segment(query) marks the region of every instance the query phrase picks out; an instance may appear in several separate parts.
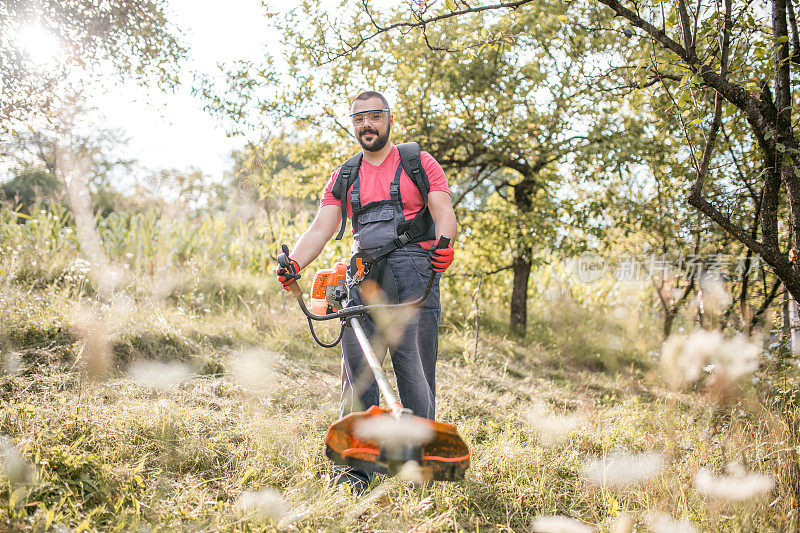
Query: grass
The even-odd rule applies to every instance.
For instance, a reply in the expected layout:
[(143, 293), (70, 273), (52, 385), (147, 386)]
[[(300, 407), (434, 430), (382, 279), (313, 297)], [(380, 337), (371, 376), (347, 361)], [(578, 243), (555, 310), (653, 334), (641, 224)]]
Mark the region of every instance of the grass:
[[(471, 319), (443, 323), (437, 388), (438, 419), (455, 424), (474, 454), (465, 481), (418, 487), (385, 478), (375, 480), (370, 498), (359, 500), (332, 487), (330, 465), (323, 453), (322, 437), (338, 412), (338, 351), (321, 349), (312, 342), (301, 314), (271, 278), (246, 269), (200, 269), (198, 276), (179, 269), (167, 289), (155, 291), (159, 274), (141, 271), (110, 300), (102, 300), (80, 276), (67, 277), (40, 263), (42, 275), (20, 274), (4, 256), (0, 316), (6, 372), (0, 378), (0, 432), (8, 438), (3, 444), (4, 472), (0, 482), (0, 529), (46, 531), (60, 524), (76, 530), (128, 531), (148, 527), (158, 530), (306, 530), (529, 531), (536, 515), (565, 515), (604, 531), (625, 514), (641, 525), (647, 511), (661, 511), (710, 531), (789, 530), (800, 527), (796, 484), (798, 435), (796, 371), (791, 366), (759, 373), (756, 383), (745, 381), (736, 399), (720, 407), (701, 385), (680, 393), (664, 388), (650, 354), (657, 346), (655, 318), (581, 305), (567, 299), (535, 301), (530, 312), (534, 322), (526, 339), (505, 336), (490, 305), (475, 350)], [(731, 461), (774, 477), (778, 485), (764, 498), (737, 505), (709, 500), (692, 488), (692, 477), (702, 466), (719, 473)], [(581, 470), (588, 458), (653, 450), (666, 453), (666, 470), (640, 484), (616, 489), (589, 484)], [(80, 362), (89, 357), (89, 343), (74, 329), (76, 309), (83, 307), (106, 328), (112, 361), (103, 379), (91, 379)], [(533, 402), (542, 402), (557, 413), (579, 415), (581, 425), (557, 446), (544, 446), (541, 436), (525, 420)], [(188, 368), (188, 378), (169, 390), (155, 390), (136, 383), (126, 370), (139, 360), (180, 361)], [(240, 510), (243, 493), (277, 489), (284, 501), (282, 510), (262, 517)], [(254, 349), (266, 370), (261, 381), (247, 382), (235, 370), (242, 351)], [(67, 254), (58, 257), (60, 272), (67, 272), (71, 263)], [(630, 329), (630, 321), (647, 325)]]

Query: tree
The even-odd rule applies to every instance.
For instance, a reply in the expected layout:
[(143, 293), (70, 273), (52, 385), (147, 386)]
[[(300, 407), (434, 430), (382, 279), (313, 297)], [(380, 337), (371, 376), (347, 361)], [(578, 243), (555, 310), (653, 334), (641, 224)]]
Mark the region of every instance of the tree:
[[(700, 0), (690, 9), (684, 0), (669, 2), (632, 2), (617, 0), (597, 0), (618, 18), (604, 23), (601, 9), (595, 4), (569, 4), (577, 9), (569, 20), (572, 26), (592, 28), (598, 33), (625, 34), (631, 38), (632, 46), (604, 62), (608, 69), (627, 74), (631, 86), (667, 94), (681, 125), (683, 144), (695, 173), (687, 197), (688, 202), (754, 254), (762, 256), (795, 299), (800, 298), (800, 182), (797, 178), (798, 142), (794, 128), (791, 67), (800, 57), (800, 45), (792, 0), (770, 0), (770, 19), (760, 4), (727, 0), (720, 3)], [(524, 17), (531, 10), (540, 9), (537, 0), (518, 0), (479, 5), (454, 0), (432, 9), (434, 3), (416, 2), (398, 8), (392, 22), (384, 22), (372, 16), (369, 2), (363, 0), (360, 9), (371, 25), (361, 27), (357, 37), (333, 30), (319, 33), (312, 41), (322, 61), (352, 55), (357, 49), (387, 33), (427, 35), (433, 26), (478, 12), (492, 12), (499, 16)], [(725, 213), (726, 209), (703, 194), (718, 176), (713, 163), (719, 154), (718, 136), (725, 125), (730, 130), (745, 130), (752, 143), (747, 151), (754, 154), (760, 178), (755, 188), (760, 239)], [(481, 33), (477, 38), (466, 37), (461, 49), (490, 42), (495, 36)], [(649, 52), (649, 62), (628, 62), (625, 52), (629, 51)], [(529, 25), (523, 31), (534, 35), (538, 28)], [(779, 221), (783, 221), (786, 234), (782, 236)], [(703, 100), (713, 102), (712, 106), (702, 105)]]
[(141, 81), (155, 79), (160, 87), (171, 87), (177, 83), (176, 65), (185, 55), (185, 50), (176, 37), (177, 31), (167, 20), (164, 10), (165, 0), (109, 0), (102, 2), (87, 0), (43, 0), (36, 2), (21, 0), (11, 0), (0, 3), (0, 132), (10, 130), (15, 122), (25, 121), (35, 114), (48, 111), (60, 101), (68, 87), (81, 84), (105, 67), (123, 78)]
[(6, 137), (7, 141), (1, 145), (0, 158), (12, 171), (13, 179), (4, 185), (7, 199), (17, 195), (24, 201), (26, 188), (32, 187), (39, 190), (45, 197), (60, 198), (65, 196), (67, 183), (62, 182), (64, 153), (68, 151), (72, 160), (81, 159), (84, 171), (87, 190), (94, 198), (97, 209), (105, 215), (115, 209), (115, 203), (120, 200), (117, 185), (114, 181), (122, 171), (131, 171), (136, 161), (118, 157), (117, 153), (127, 141), (119, 131), (98, 126), (103, 120), (96, 110), (87, 106), (81, 94), (77, 93), (65, 98), (52, 108), (47, 117), (42, 117), (24, 129), (12, 131)]
[[(280, 27), (288, 43), (287, 64), (307, 76), (303, 83), (282, 93), (283, 106), (271, 106), (262, 102), (250, 103), (255, 109), (273, 109), (309, 128), (338, 132), (342, 138), (350, 134), (340, 111), (360, 88), (373, 87), (396, 95), (393, 110), (396, 117), (395, 140), (417, 140), (447, 169), (453, 186), (455, 204), (503, 219), (490, 221), (484, 216), (468, 217), (476, 238), (487, 233), (481, 224), (504, 230), (503, 246), (487, 256), (484, 271), (513, 270), (513, 279), (510, 300), (510, 325), (515, 332), (524, 333), (527, 320), (528, 282), (538, 251), (544, 248), (570, 253), (583, 243), (572, 230), (581, 215), (570, 201), (560, 202), (554, 194), (568, 174), (563, 171), (572, 153), (623, 134), (626, 121), (615, 121), (612, 102), (590, 105), (580, 83), (588, 58), (612, 44), (584, 31), (564, 32), (564, 9), (529, 12), (523, 22), (509, 17), (497, 20), (476, 14), (438, 26), (421, 36), (408, 34), (385, 40), (380, 39), (353, 50), (344, 61), (335, 58), (323, 68), (315, 68), (321, 58), (317, 41), (307, 36), (326, 34), (326, 21), (317, 16), (319, 5), (307, 5)], [(463, 55), (443, 53), (478, 26), (494, 37), (487, 45)], [(274, 83), (274, 76), (250, 75), (249, 84), (238, 78), (230, 96), (249, 101), (258, 86)], [(341, 34), (356, 39), (378, 16), (369, 10), (370, 20), (344, 17)], [(534, 23), (540, 30), (535, 36), (519, 31)], [(247, 86), (254, 92), (242, 94), (240, 88)], [(234, 104), (222, 107), (239, 110), (243, 106)], [(559, 47), (564, 53), (551, 52)]]
[(63, 197), (63, 191), (58, 180), (55, 175), (41, 168), (29, 167), (22, 169), (9, 181), (0, 185), (0, 199), (11, 203), (21, 211), (30, 214), (30, 209), (35, 203), (45, 201), (56, 201)]

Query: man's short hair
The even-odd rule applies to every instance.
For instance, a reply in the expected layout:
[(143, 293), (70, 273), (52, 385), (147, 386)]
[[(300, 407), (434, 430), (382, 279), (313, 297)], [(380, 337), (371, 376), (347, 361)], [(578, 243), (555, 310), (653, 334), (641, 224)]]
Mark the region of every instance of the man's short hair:
[(351, 102), (351, 107), (356, 101), (361, 100), (367, 100), (372, 98), (376, 98), (380, 99), (384, 108), (390, 109), (389, 102), (380, 92), (371, 90), (367, 91), (360, 92)]

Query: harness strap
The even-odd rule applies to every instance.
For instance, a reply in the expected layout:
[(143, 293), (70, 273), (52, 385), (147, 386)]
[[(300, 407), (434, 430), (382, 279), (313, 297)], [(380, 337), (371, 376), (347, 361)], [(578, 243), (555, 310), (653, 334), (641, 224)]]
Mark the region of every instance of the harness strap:
[(432, 226), (432, 219), (426, 206), (409, 222), (405, 230), (399, 236), (370, 255), (372, 262), (377, 262), (383, 259), (393, 252), (409, 243), (427, 239), (419, 239), (428, 233)]
[(406, 174), (415, 184), (420, 192), (425, 206), (427, 207), (428, 201), (428, 193), (430, 188), (430, 184), (427, 175), (422, 167), (420, 147), (417, 142), (410, 142), (397, 145), (400, 155), (401, 163)]
[(347, 160), (341, 167), (339, 173), (332, 189), (332, 193), (334, 197), (340, 200), (341, 206), (341, 224), (339, 232), (335, 238), (337, 240), (341, 240), (345, 231), (347, 219), (347, 193), (351, 184), (357, 178), (363, 155), (362, 151)]

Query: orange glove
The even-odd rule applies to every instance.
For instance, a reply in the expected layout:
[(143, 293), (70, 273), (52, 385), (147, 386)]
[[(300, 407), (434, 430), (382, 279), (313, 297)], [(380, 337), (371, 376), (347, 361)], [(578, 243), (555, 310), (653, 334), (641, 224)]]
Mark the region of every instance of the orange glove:
[(434, 271), (441, 273), (445, 271), (451, 264), (454, 258), (454, 251), (448, 239), (445, 247), (443, 245), (441, 236), (431, 248), (430, 253), (430, 263)]
[(290, 290), (289, 285), (300, 278), (299, 272), (300, 270), (299, 265), (295, 260), (291, 260), (289, 267), (278, 266), (276, 269), (276, 276), (286, 292)]

